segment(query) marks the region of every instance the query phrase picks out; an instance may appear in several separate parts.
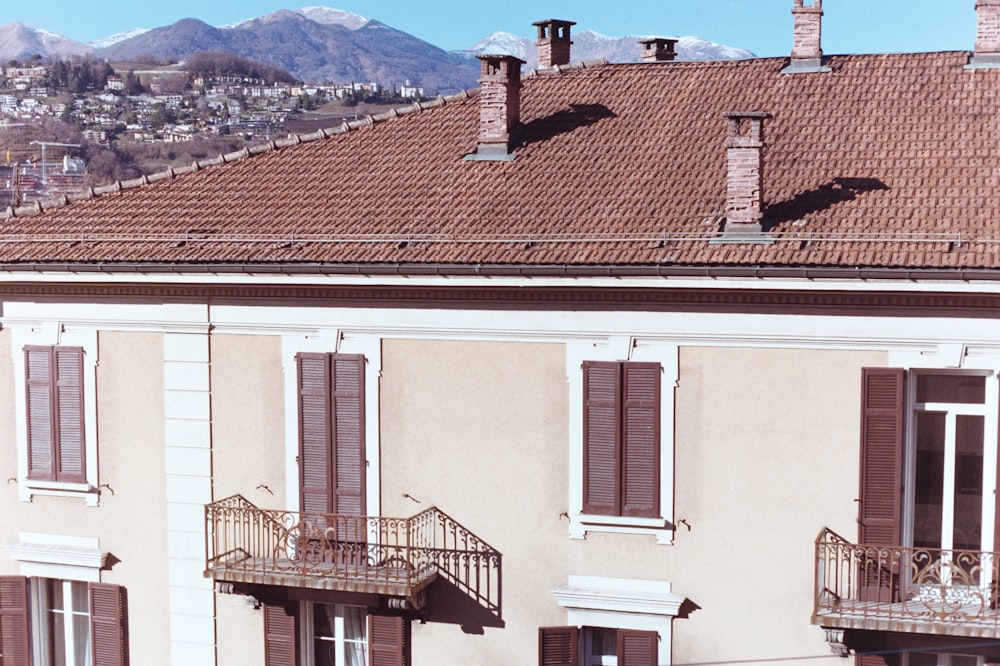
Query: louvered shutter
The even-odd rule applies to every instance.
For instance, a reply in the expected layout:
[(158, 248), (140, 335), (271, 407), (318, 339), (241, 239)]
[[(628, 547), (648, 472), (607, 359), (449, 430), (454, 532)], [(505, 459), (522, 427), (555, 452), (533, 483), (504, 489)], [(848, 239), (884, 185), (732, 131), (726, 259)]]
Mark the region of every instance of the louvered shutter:
[(364, 384), (364, 356), (335, 354), (331, 358), (333, 380), (332, 391), (332, 412), (334, 416), (334, 470), (336, 485), (334, 493), (335, 504), (333, 512), (338, 514), (365, 515), (365, 477)]
[(296, 617), (293, 611), (284, 605), (264, 604), (265, 666), (297, 666), (297, 634)]
[(0, 577), (0, 666), (31, 666), (28, 602), (28, 578), (20, 576)]
[(47, 347), (25, 347), (25, 354), (28, 452), (28, 478), (35, 480), (55, 480), (55, 436), (53, 419), (52, 364), (51, 348)]
[(583, 511), (588, 514), (621, 515), (620, 497), (620, 407), (621, 381), (620, 364), (611, 362), (584, 362), (583, 367), (584, 416), (583, 433)]
[(369, 615), (368, 620), (369, 666), (409, 666), (410, 623), (401, 617)]
[(127, 601), (125, 588), (119, 585), (91, 583), (89, 587), (90, 619), (92, 658), (93, 666), (127, 666), (129, 662), (128, 654)]
[(539, 666), (578, 666), (578, 631), (576, 627), (549, 627), (539, 629)]
[(855, 658), (855, 666), (889, 666), (886, 658), (880, 655), (857, 655)]
[(300, 510), (304, 512), (329, 513), (333, 511), (332, 491), (331, 422), (329, 389), (330, 385), (330, 375), (328, 354), (298, 354), (299, 428)]
[(56, 478), (60, 481), (83, 483), (86, 479), (85, 460), (83, 380), (83, 348), (74, 348), (54, 347), (52, 351), (55, 370), (54, 375), (55, 410), (57, 441), (57, 467)]
[(866, 545), (889, 546), (900, 544), (901, 538), (903, 417), (904, 406), (903, 399), (904, 372), (900, 368), (865, 368), (862, 372), (862, 412), (860, 489), (859, 504), (860, 543)]
[(658, 636), (657, 632), (626, 630), (617, 630), (617, 654), (619, 666), (656, 666), (658, 662)]
[[(901, 541), (903, 419), (904, 403), (903, 392), (905, 375), (902, 369), (882, 368), (864, 368), (862, 374), (862, 398), (861, 459), (859, 505), (859, 543), (868, 546), (899, 546)], [(898, 597), (900, 586), (899, 576), (901, 564), (883, 551), (869, 548), (865, 550), (858, 565), (863, 599), (870, 602), (893, 603)]]
[(624, 516), (659, 517), (659, 498), (660, 384), (661, 368), (658, 363), (624, 363), (623, 369), (622, 446), (622, 512)]

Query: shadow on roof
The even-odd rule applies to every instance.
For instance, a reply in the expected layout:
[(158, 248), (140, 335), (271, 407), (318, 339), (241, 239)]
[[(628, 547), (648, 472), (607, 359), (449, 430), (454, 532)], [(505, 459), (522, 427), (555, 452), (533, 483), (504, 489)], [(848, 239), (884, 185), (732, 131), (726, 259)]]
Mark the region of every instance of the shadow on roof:
[(839, 177), (816, 188), (801, 193), (788, 200), (768, 205), (764, 217), (764, 230), (770, 230), (782, 224), (805, 218), (809, 215), (828, 209), (840, 203), (855, 200), (860, 196), (875, 191), (884, 191), (890, 189), (884, 182), (876, 178), (851, 178)]
[(580, 128), (593, 125), (605, 119), (618, 117), (615, 113), (605, 106), (600, 104), (571, 104), (569, 109), (565, 109), (543, 118), (539, 118), (524, 125), (521, 132), (521, 145), (545, 141), (561, 134), (572, 132)]

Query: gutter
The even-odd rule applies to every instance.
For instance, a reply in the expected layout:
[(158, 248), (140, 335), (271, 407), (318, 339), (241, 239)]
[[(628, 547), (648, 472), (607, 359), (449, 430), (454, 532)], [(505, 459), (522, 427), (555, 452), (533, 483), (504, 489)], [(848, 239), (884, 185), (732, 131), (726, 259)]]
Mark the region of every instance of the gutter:
[(308, 263), (304, 264), (242, 263), (175, 264), (128, 262), (73, 263), (0, 263), (0, 272), (10, 273), (139, 274), (162, 274), (185, 275), (198, 274), (310, 276), (321, 275), (338, 276), (460, 277), (619, 278), (696, 278), (894, 281), (947, 281), (951, 282), (1000, 281), (1000, 268), (942, 268), (812, 267), (730, 266), (524, 265), (488, 264), (416, 264)]

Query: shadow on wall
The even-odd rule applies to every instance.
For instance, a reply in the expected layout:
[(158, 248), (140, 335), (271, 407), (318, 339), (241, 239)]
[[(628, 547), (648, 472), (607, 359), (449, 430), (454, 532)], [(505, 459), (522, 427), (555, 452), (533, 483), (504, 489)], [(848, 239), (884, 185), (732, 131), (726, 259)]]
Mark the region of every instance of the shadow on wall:
[(764, 230), (768, 231), (781, 224), (791, 222), (830, 208), (840, 203), (855, 200), (860, 196), (875, 191), (885, 191), (890, 189), (885, 183), (876, 178), (853, 178), (839, 177), (814, 189), (800, 193), (788, 200), (767, 205), (764, 217)]
[(484, 634), (485, 627), (504, 628), (505, 622), (488, 609), (478, 603), (455, 585), (441, 576), (427, 589), (426, 609), (421, 618), (428, 622), (460, 625), (463, 632), (469, 634)]

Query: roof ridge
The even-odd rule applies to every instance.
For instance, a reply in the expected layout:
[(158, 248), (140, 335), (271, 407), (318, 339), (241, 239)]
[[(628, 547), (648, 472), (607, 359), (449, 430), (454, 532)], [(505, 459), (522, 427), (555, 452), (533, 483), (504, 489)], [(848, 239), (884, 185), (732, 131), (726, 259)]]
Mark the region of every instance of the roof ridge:
[(546, 68), (534, 68), (524, 75), (524, 78), (534, 78), (540, 76), (555, 76), (567, 72), (582, 69), (594, 68), (611, 64), (606, 58), (600, 58), (563, 65), (556, 65)]
[(424, 102), (419, 100), (409, 105), (391, 108), (383, 113), (366, 115), (363, 119), (345, 120), (340, 126), (317, 130), (310, 133), (296, 133), (260, 144), (245, 147), (238, 151), (192, 162), (190, 166), (178, 167), (128, 180), (121, 180), (101, 186), (88, 188), (80, 192), (52, 195), (43, 199), (7, 207), (0, 215), (1, 219), (9, 219), (33, 216), (49, 210), (65, 207), (75, 202), (123, 192), (165, 180), (171, 180), (209, 167), (228, 164), (271, 152), (281, 150), (347, 133), (353, 130), (374, 126), (379, 123), (445, 106), (449, 103), (465, 101), (479, 94), (479, 89), (464, 89), (457, 94), (445, 96), (438, 93), (435, 99)]

